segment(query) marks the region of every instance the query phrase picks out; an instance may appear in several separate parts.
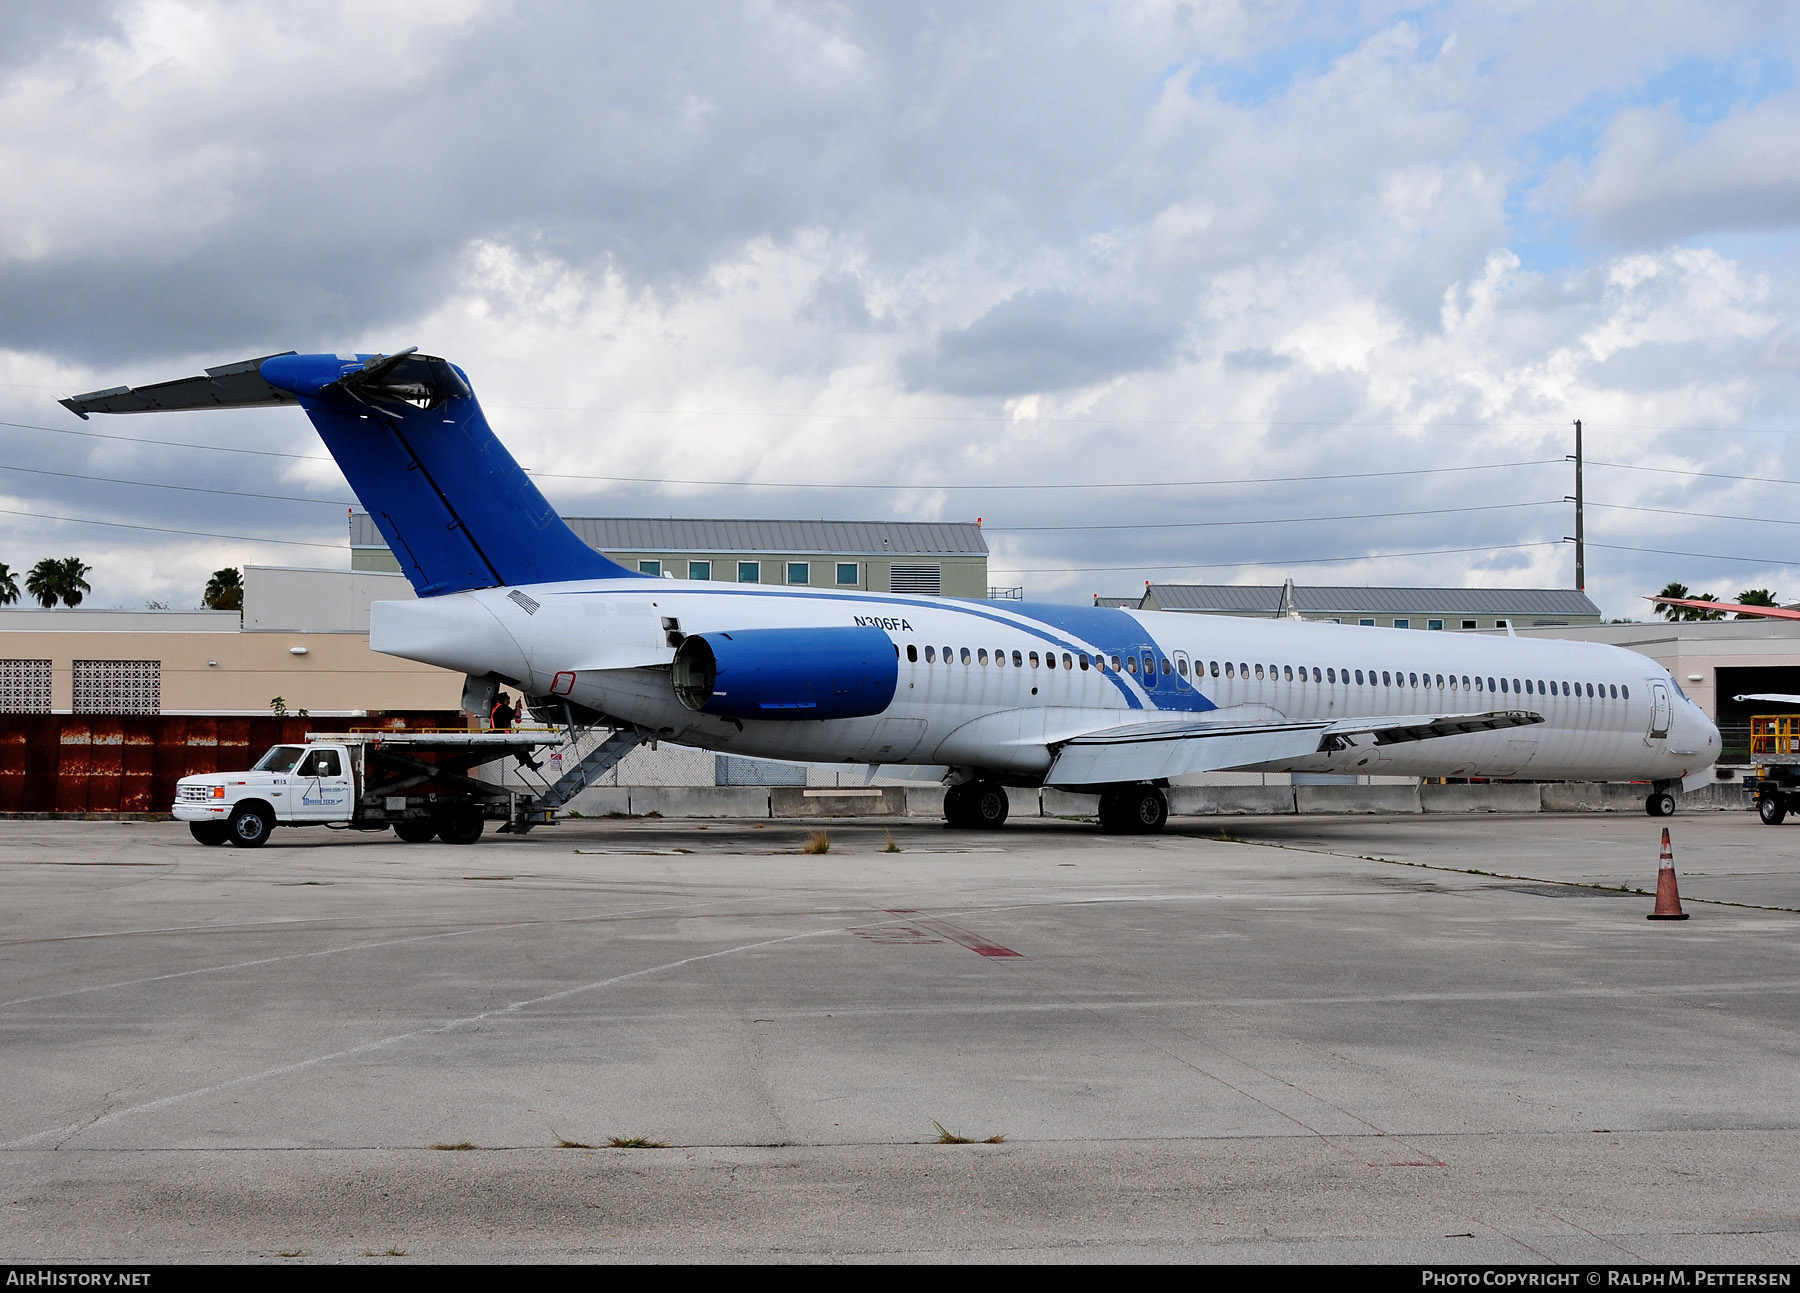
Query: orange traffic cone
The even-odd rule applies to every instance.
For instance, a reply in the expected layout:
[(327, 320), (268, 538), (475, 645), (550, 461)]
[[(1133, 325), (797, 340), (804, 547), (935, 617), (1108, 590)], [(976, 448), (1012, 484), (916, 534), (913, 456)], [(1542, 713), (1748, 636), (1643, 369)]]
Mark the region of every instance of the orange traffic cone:
[(1686, 920), (1688, 916), (1681, 908), (1675, 871), (1673, 864), (1669, 830), (1665, 827), (1662, 833), (1662, 847), (1654, 911), (1646, 918), (1653, 920)]

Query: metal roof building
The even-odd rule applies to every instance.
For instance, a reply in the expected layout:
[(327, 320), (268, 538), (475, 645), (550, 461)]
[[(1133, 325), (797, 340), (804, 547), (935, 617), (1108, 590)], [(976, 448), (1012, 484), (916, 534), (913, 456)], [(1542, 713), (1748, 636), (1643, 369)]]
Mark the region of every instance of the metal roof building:
[[(986, 597), (988, 548), (978, 524), (937, 522), (574, 517), (564, 519), (584, 542), (620, 564), (650, 574), (702, 580), (936, 594), (957, 597)], [(398, 571), (400, 566), (367, 513), (353, 512), (349, 519), (353, 570)]]
[[(1449, 630), (1568, 626), (1600, 623), (1600, 609), (1583, 592), (1559, 589), (1429, 588), (1295, 585), (1295, 606), (1305, 619), (1373, 626)], [(1221, 615), (1274, 617), (1281, 605), (1282, 586), (1151, 584), (1140, 603), (1142, 609)]]

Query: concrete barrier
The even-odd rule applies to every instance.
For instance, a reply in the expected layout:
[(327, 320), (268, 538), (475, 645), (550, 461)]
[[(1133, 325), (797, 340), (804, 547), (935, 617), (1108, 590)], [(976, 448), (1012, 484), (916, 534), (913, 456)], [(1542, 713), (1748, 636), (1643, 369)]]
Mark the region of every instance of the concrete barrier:
[(633, 816), (647, 816), (653, 813), (666, 818), (767, 818), (771, 816), (770, 789), (758, 787), (670, 787), (634, 787), (629, 790), (629, 813)]
[(1293, 814), (1296, 810), (1296, 789), (1290, 785), (1264, 786), (1224, 785), (1220, 786), (1175, 786), (1166, 791), (1171, 815), (1190, 816), (1274, 815)]
[(816, 788), (777, 786), (767, 791), (771, 816), (781, 818), (903, 816), (907, 814), (907, 787), (870, 787)]
[(1539, 785), (1542, 812), (1597, 812), (1642, 813), (1650, 787), (1618, 783), (1546, 782)]
[(1302, 786), (1293, 787), (1297, 811), (1301, 814), (1416, 814), (1421, 812), (1419, 787), (1415, 785), (1353, 786)]
[(902, 787), (906, 802), (905, 814), (910, 817), (942, 818), (945, 790), (944, 786), (928, 784)]
[(1420, 808), (1425, 813), (1538, 813), (1542, 805), (1540, 787), (1534, 784), (1456, 784), (1446, 785), (1422, 784), (1419, 788)]

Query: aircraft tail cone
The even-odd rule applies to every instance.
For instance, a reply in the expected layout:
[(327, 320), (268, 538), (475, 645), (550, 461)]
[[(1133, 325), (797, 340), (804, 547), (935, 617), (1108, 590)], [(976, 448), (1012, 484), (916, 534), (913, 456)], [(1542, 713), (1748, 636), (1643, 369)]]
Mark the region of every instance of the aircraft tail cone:
[(1665, 827), (1662, 833), (1662, 847), (1654, 911), (1646, 917), (1651, 920), (1685, 920), (1689, 917), (1681, 908), (1676, 875), (1673, 863), (1669, 830)]

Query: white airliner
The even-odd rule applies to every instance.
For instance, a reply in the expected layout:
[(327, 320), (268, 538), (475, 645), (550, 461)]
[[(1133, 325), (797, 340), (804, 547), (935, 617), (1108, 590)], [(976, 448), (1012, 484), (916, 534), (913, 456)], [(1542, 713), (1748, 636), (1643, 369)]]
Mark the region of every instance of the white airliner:
[(1175, 775), (1223, 770), (1646, 782), (1649, 814), (1673, 812), (1677, 785), (1702, 783), (1720, 748), (1718, 731), (1661, 665), (1610, 645), (1065, 606), (658, 579), (626, 570), (587, 547), (562, 521), (492, 433), (461, 369), (410, 350), (394, 355), (283, 354), (207, 370), (207, 375), (135, 389), (119, 387), (61, 401), (77, 415), (297, 403), (304, 408), (417, 590), (418, 601), (375, 603), (370, 622), (374, 650), (468, 674), (470, 702), (502, 682), (577, 718), (626, 726), (677, 744), (777, 759), (914, 768), (947, 784), (945, 816), (952, 825), (997, 828), (1008, 815), (1007, 787), (1054, 786), (1099, 794), (1102, 826), (1121, 833), (1159, 831), (1168, 815), (1164, 788)]

